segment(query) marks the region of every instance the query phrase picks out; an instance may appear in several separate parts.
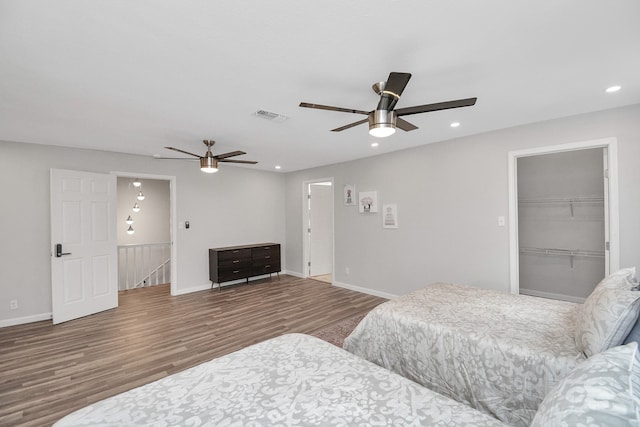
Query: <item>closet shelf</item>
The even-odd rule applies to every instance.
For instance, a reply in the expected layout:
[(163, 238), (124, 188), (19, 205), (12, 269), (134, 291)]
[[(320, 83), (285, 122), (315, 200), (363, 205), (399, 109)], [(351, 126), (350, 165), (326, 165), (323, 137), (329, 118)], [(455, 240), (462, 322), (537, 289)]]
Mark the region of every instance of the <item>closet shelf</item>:
[(593, 196), (559, 197), (537, 198), (519, 198), (518, 201), (519, 204), (597, 204), (604, 203), (604, 197), (602, 196), (595, 195)]
[(567, 256), (570, 260), (570, 267), (573, 268), (573, 261), (574, 257), (599, 258), (605, 258), (605, 251), (600, 251), (577, 249), (548, 248), (521, 247), (519, 250), (520, 253), (533, 254), (549, 256)]

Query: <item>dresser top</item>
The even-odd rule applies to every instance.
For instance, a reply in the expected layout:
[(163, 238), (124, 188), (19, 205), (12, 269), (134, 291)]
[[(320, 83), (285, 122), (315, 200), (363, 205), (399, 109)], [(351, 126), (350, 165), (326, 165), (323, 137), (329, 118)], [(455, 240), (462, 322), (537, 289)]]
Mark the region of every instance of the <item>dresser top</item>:
[(232, 250), (245, 249), (257, 247), (270, 246), (280, 245), (276, 243), (260, 243), (258, 244), (243, 245), (237, 246), (222, 247), (216, 248), (211, 248), (211, 250), (220, 251)]

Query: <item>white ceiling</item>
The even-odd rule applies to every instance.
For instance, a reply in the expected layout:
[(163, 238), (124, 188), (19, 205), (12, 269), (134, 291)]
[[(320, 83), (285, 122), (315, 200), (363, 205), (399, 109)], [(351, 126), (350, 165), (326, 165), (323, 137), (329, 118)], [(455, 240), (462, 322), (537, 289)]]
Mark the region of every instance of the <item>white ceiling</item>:
[[(334, 0), (312, 1), (288, 0), (193, 1), (125, 0), (0, 0), (0, 140), (87, 148), (145, 155), (173, 156), (164, 145), (204, 154), (203, 139), (216, 139), (214, 154), (241, 149), (249, 154), (236, 158), (260, 161), (252, 168), (271, 170), (279, 164), (285, 172), (329, 164), (526, 123), (640, 103), (640, 0), (567, 0), (545, 1), (481, 0)], [(385, 80), (391, 70), (414, 74), (396, 108), (477, 96), (477, 106), (405, 117), (420, 129), (379, 140), (368, 135), (366, 124), (338, 133), (329, 131), (365, 116), (297, 107), (301, 101), (365, 110), (375, 109), (377, 97), (370, 87), (376, 81)], [(253, 115), (259, 108), (290, 117), (280, 124)], [(623, 86), (620, 92), (608, 95), (603, 89), (614, 84)], [(462, 124), (454, 130), (448, 125), (455, 120)], [(374, 140), (381, 143), (376, 149), (369, 146)]]

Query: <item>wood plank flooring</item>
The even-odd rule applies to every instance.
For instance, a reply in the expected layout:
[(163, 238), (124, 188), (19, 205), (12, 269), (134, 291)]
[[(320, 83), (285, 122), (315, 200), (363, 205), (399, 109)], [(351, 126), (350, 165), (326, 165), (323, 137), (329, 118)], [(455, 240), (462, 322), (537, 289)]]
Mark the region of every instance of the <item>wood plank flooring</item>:
[(69, 413), (88, 404), (147, 383), (263, 340), (289, 332), (312, 333), (352, 316), (365, 313), (385, 300), (381, 298), (331, 286), (321, 282), (284, 275), (279, 278), (257, 280), (246, 284), (223, 287), (221, 293), (216, 289), (174, 297), (169, 295), (169, 284), (121, 292), (118, 308), (57, 325), (50, 321), (0, 328), (0, 426), (47, 426)]

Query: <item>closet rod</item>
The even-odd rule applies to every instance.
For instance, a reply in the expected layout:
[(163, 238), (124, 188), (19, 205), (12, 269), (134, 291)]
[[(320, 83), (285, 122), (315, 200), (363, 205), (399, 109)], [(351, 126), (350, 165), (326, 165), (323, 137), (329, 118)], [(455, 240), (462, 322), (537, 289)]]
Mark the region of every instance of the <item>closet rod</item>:
[(561, 203), (586, 204), (601, 203), (605, 200), (603, 196), (577, 196), (579, 197), (555, 198), (519, 198), (518, 201), (519, 204), (556, 204)]
[(573, 256), (592, 257), (605, 258), (605, 251), (599, 251), (576, 249), (545, 248), (526, 247), (522, 247), (519, 249), (520, 253), (526, 253), (546, 255), (557, 256)]

